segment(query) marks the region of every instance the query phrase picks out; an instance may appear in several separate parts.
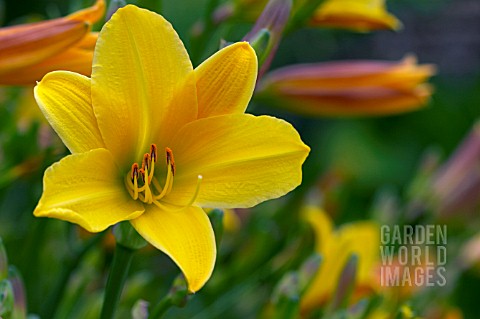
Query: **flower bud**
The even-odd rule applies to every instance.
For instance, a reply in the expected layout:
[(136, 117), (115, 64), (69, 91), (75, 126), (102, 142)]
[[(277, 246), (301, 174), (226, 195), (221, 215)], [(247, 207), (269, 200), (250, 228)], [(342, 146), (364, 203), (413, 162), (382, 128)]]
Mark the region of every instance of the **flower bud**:
[(313, 116), (362, 116), (383, 115), (399, 113), (415, 110), (426, 104), (432, 92), (432, 88), (423, 82), (435, 73), (435, 68), (431, 65), (418, 65), (414, 57), (408, 56), (399, 62), (381, 61), (350, 61), (292, 65), (271, 72), (262, 80), (257, 89), (257, 97), (266, 103), (278, 107), (285, 108), (295, 113)]
[(8, 261), (6, 251), (1, 238), (0, 239), (0, 280), (6, 279), (8, 275)]
[(14, 295), (12, 285), (10, 281), (6, 279), (0, 281), (0, 318), (9, 318), (12, 316), (14, 305)]
[(11, 266), (9, 268), (9, 280), (11, 284), (13, 292), (14, 298), (14, 302), (13, 313), (12, 318), (17, 319), (22, 319), (26, 318), (27, 314), (26, 296), (24, 283), (20, 273), (15, 267)]
[(298, 276), (300, 293), (303, 294), (309, 287), (317, 273), (321, 265), (322, 259), (321, 255), (316, 253), (311, 254), (301, 266), (298, 272)]
[(451, 217), (455, 215), (474, 213), (480, 206), (480, 176), (480, 121), (474, 127), (447, 162), (440, 168), (434, 177), (432, 182), (433, 192), (433, 205), (435, 210), (442, 217)]
[(341, 273), (339, 277), (336, 289), (330, 304), (331, 310), (335, 310), (348, 305), (348, 301), (352, 293), (355, 288), (358, 268), (359, 257), (356, 253), (352, 253), (345, 264)]
[(269, 67), (277, 49), (282, 36), (282, 33), (289, 18), (292, 5), (292, 0), (270, 0), (266, 6), (252, 29), (243, 39), (243, 40), (251, 43), (257, 54), (260, 66), (258, 78), (262, 76)]
[(127, 221), (116, 224), (113, 229), (113, 234), (115, 238), (117, 243), (125, 247), (133, 250), (137, 250), (146, 246), (147, 242), (143, 239), (131, 225), (128, 221)]
[(402, 24), (397, 18), (386, 11), (385, 4), (385, 0), (328, 0), (321, 4), (313, 15), (310, 23), (315, 26), (322, 26), (340, 28), (361, 32), (366, 32), (374, 30), (388, 29), (393, 30), (398, 30), (402, 28)]

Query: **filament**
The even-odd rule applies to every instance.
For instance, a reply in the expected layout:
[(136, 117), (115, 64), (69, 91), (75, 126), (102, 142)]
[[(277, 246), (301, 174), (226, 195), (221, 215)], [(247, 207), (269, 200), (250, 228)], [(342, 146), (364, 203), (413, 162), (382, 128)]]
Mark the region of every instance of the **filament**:
[[(127, 189), (134, 201), (138, 199), (147, 204), (153, 204), (160, 208), (171, 210), (160, 201), (171, 192), (173, 185), (174, 177), (176, 169), (172, 150), (168, 146), (165, 150), (167, 171), (164, 185), (162, 186), (155, 176), (155, 167), (158, 157), (156, 144), (152, 144), (150, 148), (150, 152), (144, 154), (141, 169), (137, 163), (133, 163), (130, 173), (126, 175), (125, 182)], [(200, 190), (201, 183), (203, 178), (202, 175), (198, 175), (195, 190), (190, 200), (184, 205), (174, 205), (180, 207), (175, 210), (180, 210), (193, 204), (197, 198)]]

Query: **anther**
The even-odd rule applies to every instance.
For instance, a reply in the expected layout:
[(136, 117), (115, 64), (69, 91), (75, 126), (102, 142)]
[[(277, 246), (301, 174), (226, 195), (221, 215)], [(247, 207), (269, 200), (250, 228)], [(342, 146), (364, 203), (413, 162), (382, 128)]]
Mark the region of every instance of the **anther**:
[(135, 180), (138, 180), (139, 174), (138, 169), (139, 171), (139, 167), (137, 163), (135, 163), (132, 165), (131, 174), (131, 180), (133, 184)]
[(142, 168), (141, 167), (138, 171), (141, 178), (144, 183), (145, 183), (146, 179), (145, 178), (145, 170)]
[(151, 144), (150, 152), (150, 156), (153, 163), (155, 163), (157, 160), (157, 148), (155, 144)]
[(172, 150), (170, 148), (166, 147), (166, 156), (167, 166), (168, 164), (171, 168), (173, 177), (175, 174), (175, 164)]
[[(125, 183), (131, 196), (134, 200), (138, 199), (147, 204), (154, 204), (160, 207), (161, 205), (160, 200), (169, 193), (172, 189), (175, 170), (175, 163), (173, 153), (169, 147), (165, 148), (167, 169), (164, 185), (163, 188), (155, 177), (155, 164), (158, 158), (158, 151), (155, 144), (151, 144), (149, 152), (144, 154), (141, 165), (134, 163), (129, 174), (125, 176)], [(200, 183), (203, 177), (199, 176), (197, 182), (197, 186), (193, 197), (188, 205), (191, 205), (198, 195)]]
[(144, 153), (144, 156), (142, 164), (142, 168), (145, 170), (150, 170), (150, 165), (151, 161), (150, 154), (146, 153), (145, 155)]

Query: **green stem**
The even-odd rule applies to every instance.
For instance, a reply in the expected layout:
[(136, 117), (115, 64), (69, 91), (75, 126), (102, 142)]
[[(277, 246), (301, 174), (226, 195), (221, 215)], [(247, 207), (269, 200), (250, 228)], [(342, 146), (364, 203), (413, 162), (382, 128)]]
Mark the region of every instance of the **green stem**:
[(110, 271), (106, 286), (104, 300), (100, 319), (112, 319), (114, 316), (128, 272), (133, 255), (134, 250), (117, 243), (114, 254), (113, 261)]
[[(41, 290), (39, 277), (41, 279), (42, 265), (40, 258), (40, 254), (43, 250), (39, 247), (45, 247), (43, 244), (46, 238), (46, 233), (49, 224), (47, 219), (41, 218), (39, 219), (34, 219), (30, 220), (33, 225), (33, 231), (31, 231), (27, 239), (23, 253), (24, 253), (21, 265), (20, 270), (24, 277), (24, 281), (26, 286), (27, 298), (29, 302), (29, 310), (33, 312), (38, 312), (41, 307), (41, 300), (39, 297)], [(36, 267), (32, 267), (31, 265), (37, 265)]]
[(289, 34), (295, 30), (302, 26), (309, 20), (316, 10), (325, 0), (310, 0), (305, 3), (302, 7), (295, 11), (284, 31), (284, 34)]
[(65, 289), (73, 272), (88, 251), (103, 237), (103, 233), (95, 236), (89, 239), (84, 246), (77, 250), (72, 257), (68, 259), (65, 263), (65, 265), (62, 269), (55, 286), (50, 296), (47, 300), (43, 306), (42, 317), (45, 318), (54, 318), (55, 313), (60, 302), (64, 294)]
[(162, 317), (168, 309), (172, 306), (171, 299), (169, 296), (167, 296), (164, 298), (154, 307), (149, 316), (148, 319), (158, 319)]

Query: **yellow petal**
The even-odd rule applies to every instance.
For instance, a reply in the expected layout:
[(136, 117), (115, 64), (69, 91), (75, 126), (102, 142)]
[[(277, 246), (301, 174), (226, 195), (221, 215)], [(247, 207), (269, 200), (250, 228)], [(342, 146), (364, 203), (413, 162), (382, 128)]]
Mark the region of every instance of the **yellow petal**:
[(89, 31), (89, 25), (83, 21), (71, 20), (63, 18), (33, 24), (4, 28), (0, 29), (0, 74), (1, 74), (37, 63), (45, 59), (58, 53), (77, 42)]
[(375, 265), (379, 258), (380, 234), (380, 229), (377, 223), (366, 221), (365, 221), (346, 224), (338, 230), (336, 237), (340, 246), (349, 249), (343, 250), (343, 257), (341, 250), (337, 250), (339, 255), (347, 260), (349, 255), (354, 252), (359, 256), (359, 263), (357, 273), (357, 283), (360, 285), (369, 285), (373, 284), (372, 275)]
[(239, 230), (241, 226), (241, 220), (237, 214), (233, 209), (224, 209), (223, 224), (224, 230), (231, 233), (235, 232)]
[(301, 166), (309, 152), (309, 147), (303, 143), (295, 129), (285, 121), (266, 116), (257, 117), (246, 114), (233, 114), (201, 119), (188, 124), (180, 130), (170, 145), (176, 160), (176, 171), (172, 192), (164, 199), (172, 204), (183, 205), (188, 203), (194, 193), (198, 174), (203, 176), (197, 201), (199, 206), (229, 208), (251, 207), (263, 201), (282, 196), (300, 184), (302, 175)]
[(309, 311), (325, 303), (334, 292), (338, 284), (339, 277), (349, 257), (354, 253), (358, 255), (359, 259), (357, 274), (357, 287), (366, 285), (367, 286), (375, 284), (374, 275), (375, 265), (378, 260), (379, 253), (380, 235), (378, 225), (372, 222), (356, 222), (344, 226), (330, 236), (328, 245), (321, 253), (323, 257), (322, 265), (308, 290), (302, 298), (301, 307), (303, 311)]
[(104, 144), (92, 108), (90, 94), (90, 79), (84, 76), (75, 73), (63, 71), (58, 71), (47, 74), (35, 88), (35, 97), (42, 111), (49, 122), (72, 153), (78, 153), (98, 148), (103, 148)]
[(171, 210), (161, 209), (151, 204), (143, 215), (130, 221), (135, 228), (147, 241), (166, 254), (176, 263), (183, 273), (188, 283), (188, 288), (190, 292), (195, 292), (202, 288), (205, 283), (210, 277), (214, 267), (216, 256), (216, 250), (214, 233), (206, 213), (200, 208), (195, 206), (187, 207), (179, 211), (174, 208)]
[(332, 230), (333, 226), (330, 217), (322, 210), (316, 207), (312, 206), (307, 206), (302, 209), (302, 215), (305, 220), (309, 222), (313, 229), (315, 234), (316, 243), (315, 248), (317, 252), (322, 253), (326, 251), (328, 245), (330, 244), (329, 241), (332, 236)]
[(257, 74), (257, 60), (255, 52), (247, 42), (240, 42), (231, 45), (219, 51), (212, 56), (195, 69), (195, 74), (197, 79), (198, 109), (198, 118), (235, 113), (243, 113), (247, 107), (254, 90)]
[(116, 223), (138, 217), (144, 210), (143, 205), (138, 201), (134, 201), (126, 191), (123, 180), (123, 176), (119, 173), (112, 156), (107, 149), (96, 149), (91, 151), (67, 156), (47, 169), (44, 176), (44, 192), (34, 212), (34, 216), (57, 218), (78, 224), (90, 232), (99, 232)]
[[(169, 22), (159, 15), (131, 5), (127, 5), (117, 11), (105, 25), (99, 35), (94, 55), (92, 75), (92, 98), (94, 109), (105, 144), (110, 149), (117, 159), (125, 163), (141, 160), (143, 154), (149, 150), (150, 144), (162, 139), (157, 132), (166, 127), (172, 132), (197, 117), (196, 89), (193, 81), (188, 81), (194, 72), (185, 48)], [(185, 95), (181, 105), (171, 104), (174, 95), (183, 89), (186, 84), (189, 88), (190, 93)], [(184, 101), (190, 97), (190, 101)]]

